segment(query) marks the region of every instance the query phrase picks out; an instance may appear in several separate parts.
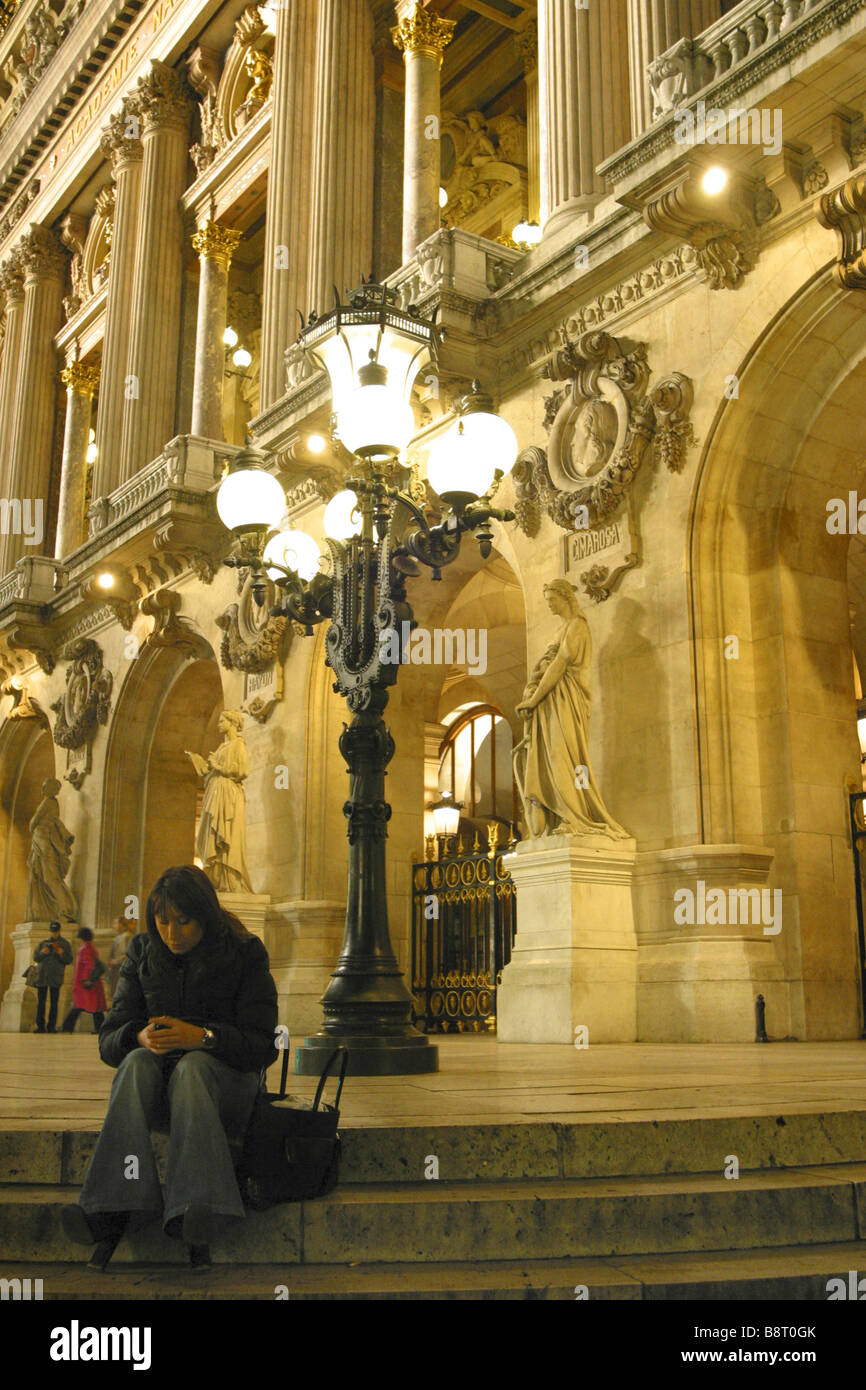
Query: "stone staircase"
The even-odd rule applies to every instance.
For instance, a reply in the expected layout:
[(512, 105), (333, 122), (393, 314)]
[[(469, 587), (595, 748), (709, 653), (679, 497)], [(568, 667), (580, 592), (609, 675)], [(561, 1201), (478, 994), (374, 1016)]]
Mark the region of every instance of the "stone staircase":
[[(828, 1279), (866, 1270), (866, 1116), (866, 1111), (694, 1120), (346, 1129), (343, 1133), (344, 1161), (341, 1185), (331, 1197), (252, 1214), (213, 1245), (214, 1269), (201, 1275), (187, 1269), (184, 1248), (152, 1229), (121, 1245), (104, 1276), (84, 1270), (85, 1251), (66, 1242), (59, 1219), (61, 1205), (75, 1199), (95, 1137), (94, 1132), (0, 1131), (0, 1278), (42, 1278), (44, 1299), (338, 1299), (575, 1299), (584, 1285), (589, 1299), (826, 1300)], [(723, 1176), (733, 1154), (739, 1162), (739, 1178)]]

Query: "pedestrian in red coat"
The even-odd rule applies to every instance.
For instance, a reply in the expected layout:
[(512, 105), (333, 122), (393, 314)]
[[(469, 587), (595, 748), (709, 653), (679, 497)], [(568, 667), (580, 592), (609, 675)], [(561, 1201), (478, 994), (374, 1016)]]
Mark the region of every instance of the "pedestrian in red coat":
[(83, 942), (76, 957), (73, 980), (73, 1004), (63, 1021), (62, 1032), (73, 1032), (80, 1013), (85, 1011), (93, 1015), (94, 1033), (98, 1033), (102, 1025), (107, 1006), (103, 983), (100, 977), (105, 969), (93, 944), (93, 933), (88, 927), (81, 927), (76, 936)]

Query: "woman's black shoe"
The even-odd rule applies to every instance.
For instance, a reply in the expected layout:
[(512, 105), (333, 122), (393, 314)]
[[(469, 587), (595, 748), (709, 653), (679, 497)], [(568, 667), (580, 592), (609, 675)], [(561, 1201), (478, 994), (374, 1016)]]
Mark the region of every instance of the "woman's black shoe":
[(183, 1216), (183, 1223), (182, 1227), (183, 1239), (192, 1247), (206, 1247), (213, 1237), (214, 1231), (213, 1215), (209, 1207), (199, 1204), (190, 1204)]
[(196, 1271), (201, 1271), (206, 1270), (212, 1267), (212, 1263), (209, 1246), (206, 1244), (189, 1244), (189, 1258), (191, 1268)]
[(104, 1272), (123, 1235), (121, 1230), (116, 1236), (102, 1241), (97, 1244), (87, 1265), (87, 1269)]

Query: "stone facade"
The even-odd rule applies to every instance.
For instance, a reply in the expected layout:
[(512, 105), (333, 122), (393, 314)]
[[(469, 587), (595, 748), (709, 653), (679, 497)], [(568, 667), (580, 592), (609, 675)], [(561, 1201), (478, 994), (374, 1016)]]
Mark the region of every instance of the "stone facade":
[[(509, 1039), (542, 1039), (545, 980), (555, 981), (559, 1042), (583, 1023), (598, 1040), (751, 1041), (760, 992), (772, 1037), (856, 1038), (863, 1008), (848, 794), (862, 788), (857, 723), (866, 650), (866, 555), (859, 531), (829, 526), (827, 505), (862, 488), (866, 378), (866, 0), (606, 0), (602, 11), (556, 0), (519, 4), (520, 21), (474, 14), (453, 33), (435, 0), (299, 0), (277, 7), (90, 0), (42, 55), (39, 82), (0, 94), (0, 929), (0, 991), (9, 991), (25, 903), (28, 827), (46, 777), (59, 778), (61, 816), (75, 836), (70, 877), (84, 922), (101, 932), (126, 905), (139, 911), (158, 872), (194, 856), (198, 780), (183, 751), (211, 752), (222, 710), (245, 710), (247, 843), (255, 922), (269, 949), (292, 1035), (319, 1027), (318, 999), (339, 953), (346, 899), (345, 767), (337, 746), (346, 708), (331, 689), (322, 628), (311, 638), (258, 614), (214, 507), (220, 477), (249, 435), (286, 488), (288, 519), (322, 540), (324, 508), (345, 470), (346, 454), (330, 436), (329, 386), (293, 349), (299, 323), (370, 272), (447, 328), (437, 370), (418, 378), (410, 464), (421, 489), (428, 455), (470, 381), (478, 376), (518, 435), (521, 456), (495, 498), (518, 518), (495, 526), (490, 560), (470, 541), (439, 584), (410, 580), (409, 597), (421, 626), (485, 630), (487, 670), (407, 664), (386, 711), (397, 750), (389, 769), (388, 906), (396, 951), (408, 968), (412, 856), (422, 856), (436, 739), (458, 709), (491, 704), (513, 725), (525, 678), (556, 634), (543, 585), (567, 577), (576, 588), (593, 637), (591, 762), (611, 815), (632, 837), (615, 863), (567, 837), (550, 837), (538, 862), (522, 847), (515, 870), (523, 962), (507, 982)], [(77, 747), (60, 742), (54, 713), (85, 641), (110, 679), (111, 699)], [(0, 69), (18, 72), (26, 5), (0, 37)], [(565, 920), (546, 934), (519, 913), (522, 874), (528, 915), (551, 897)], [(511, 241), (511, 208), (545, 234), (532, 250)], [(463, 200), (450, 212), (434, 205), (439, 184)], [(26, 1025), (24, 1005), (3, 1011), (3, 1028)]]

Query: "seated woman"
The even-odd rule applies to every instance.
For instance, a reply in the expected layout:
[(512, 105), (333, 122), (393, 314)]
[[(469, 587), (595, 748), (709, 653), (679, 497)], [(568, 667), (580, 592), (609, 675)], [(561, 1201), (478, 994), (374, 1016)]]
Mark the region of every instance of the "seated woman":
[[(153, 887), (146, 908), (147, 931), (133, 938), (122, 966), (116, 994), (99, 1036), (101, 1059), (117, 1069), (105, 1120), (88, 1168), (78, 1205), (63, 1208), (62, 1221), (67, 1237), (81, 1244), (97, 1244), (90, 1266), (104, 1270), (124, 1232), (137, 1230), (161, 1215), (166, 1233), (186, 1240), (194, 1269), (211, 1264), (208, 1246), (222, 1218), (244, 1217), (226, 1130), (243, 1131), (249, 1119), (263, 1069), (276, 1058), (277, 996), (265, 947), (231, 914), (222, 909), (212, 884), (198, 867), (184, 866), (168, 869)], [(164, 1209), (149, 1131), (167, 1125), (170, 1134)]]

